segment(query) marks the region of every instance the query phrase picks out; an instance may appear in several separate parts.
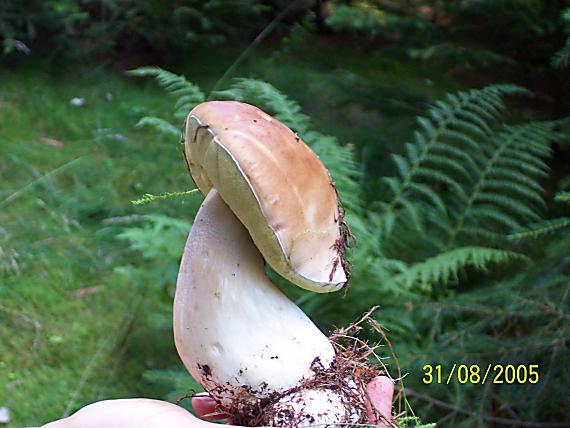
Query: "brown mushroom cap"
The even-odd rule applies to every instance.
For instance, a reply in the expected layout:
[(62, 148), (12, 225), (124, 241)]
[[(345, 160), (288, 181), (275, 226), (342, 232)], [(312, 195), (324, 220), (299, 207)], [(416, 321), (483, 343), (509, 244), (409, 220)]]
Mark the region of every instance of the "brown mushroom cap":
[(200, 104), (191, 111), (186, 121), (185, 152), (192, 177), (200, 190), (205, 196), (213, 186), (249, 232), (255, 244), (269, 264), (281, 275), (302, 288), (318, 292), (328, 292), (340, 289), (347, 283), (349, 274), (344, 256), (345, 235), (343, 214), (334, 185), (328, 172), (316, 154), (288, 127), (252, 105), (230, 101), (213, 101)]

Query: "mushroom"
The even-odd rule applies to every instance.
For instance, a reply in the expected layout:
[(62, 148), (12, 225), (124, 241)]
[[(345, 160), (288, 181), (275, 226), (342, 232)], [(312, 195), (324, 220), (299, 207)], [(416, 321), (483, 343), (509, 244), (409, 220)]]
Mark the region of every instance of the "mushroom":
[(221, 410), (231, 415), (234, 422), (250, 425), (299, 426), (318, 423), (322, 424), (355, 423), (365, 421), (365, 402), (362, 382), (338, 368), (334, 347), (328, 339), (297, 306), (272, 284), (265, 274), (264, 259), (282, 276), (300, 287), (320, 293), (335, 291), (347, 286), (349, 275), (344, 253), (347, 230), (339, 200), (331, 177), (318, 157), (286, 126), (254, 106), (238, 102), (214, 101), (201, 104), (191, 111), (186, 122), (185, 153), (188, 166), (196, 185), (206, 197), (196, 217), (185, 247), (178, 278), (174, 306), (174, 333), (177, 350), (186, 368), (219, 403)]

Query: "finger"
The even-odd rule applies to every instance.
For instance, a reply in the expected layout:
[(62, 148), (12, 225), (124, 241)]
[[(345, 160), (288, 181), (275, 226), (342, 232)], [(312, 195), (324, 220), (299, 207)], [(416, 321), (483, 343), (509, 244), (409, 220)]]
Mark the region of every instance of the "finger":
[[(394, 391), (394, 383), (392, 379), (386, 376), (378, 376), (369, 383), (367, 387), (367, 394), (369, 399), (368, 406), (369, 422), (374, 424), (374, 423), (391, 420), (391, 414), (392, 402)], [(371, 411), (373, 407), (375, 411)]]
[(103, 427), (124, 428), (212, 428), (213, 424), (199, 419), (184, 409), (171, 403), (156, 400), (144, 399), (123, 399), (119, 400), (110, 400), (94, 403), (83, 408), (68, 418), (46, 424), (43, 428), (99, 428)]
[(215, 400), (206, 393), (200, 393), (192, 398), (192, 406), (195, 412), (202, 418), (208, 420), (214, 420), (227, 419), (228, 415), (218, 410), (218, 406)]

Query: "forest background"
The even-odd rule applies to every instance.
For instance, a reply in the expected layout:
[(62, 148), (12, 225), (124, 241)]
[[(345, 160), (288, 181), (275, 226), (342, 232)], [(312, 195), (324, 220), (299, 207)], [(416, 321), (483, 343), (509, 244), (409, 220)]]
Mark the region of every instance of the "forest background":
[[(171, 305), (182, 246), (202, 197), (195, 195), (138, 205), (130, 203), (144, 195), (193, 189), (179, 142), (183, 118), (195, 104), (208, 99), (236, 99), (253, 103), (288, 124), (320, 155), (335, 180), (358, 244), (351, 249), (352, 281), (349, 292), (323, 296), (296, 291), (270, 272), (274, 280), (325, 332), (349, 324), (377, 304), (374, 316), (384, 334), (363, 331), (363, 338), (380, 345), (377, 352), (398, 382), (395, 412), (454, 427), (553, 427), (570, 425), (570, 140), (570, 2), (558, 0), (371, 0), (367, 1), (157, 0), (3, 0), (0, 7), (0, 402), (11, 414), (7, 427), (35, 426), (66, 415), (91, 402), (108, 398), (138, 396), (174, 400), (199, 389), (180, 364), (172, 340)], [(518, 378), (499, 376), (500, 383), (445, 378), (454, 365), (521, 367)], [(426, 384), (426, 364), (441, 365), (443, 379)], [(537, 364), (539, 382), (522, 375)], [(402, 426), (414, 426), (417, 420), (400, 418)]]

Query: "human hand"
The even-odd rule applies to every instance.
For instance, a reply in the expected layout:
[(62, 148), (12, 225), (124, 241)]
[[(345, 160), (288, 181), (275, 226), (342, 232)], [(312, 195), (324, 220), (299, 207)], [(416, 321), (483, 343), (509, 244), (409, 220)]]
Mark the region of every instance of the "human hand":
[[(197, 414), (207, 420), (199, 419), (181, 407), (170, 403), (157, 400), (145, 399), (128, 399), (108, 400), (94, 403), (83, 408), (70, 417), (49, 423), (42, 428), (211, 428), (219, 426), (206, 421), (223, 418), (217, 411), (215, 401), (207, 395), (200, 395), (192, 399), (192, 404)], [(379, 376), (369, 383), (367, 390), (370, 405), (375, 408), (381, 419), (390, 420), (392, 400), (394, 385), (392, 380), (384, 376)], [(369, 413), (369, 423), (377, 423), (382, 427), (382, 421), (376, 421), (370, 406)]]

